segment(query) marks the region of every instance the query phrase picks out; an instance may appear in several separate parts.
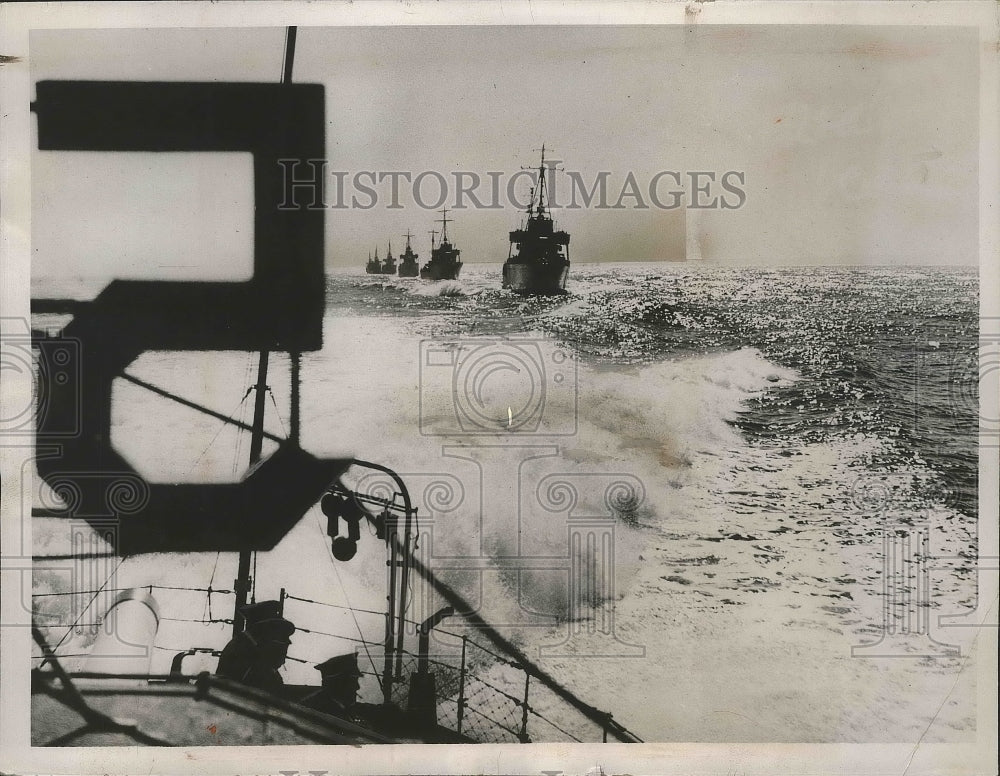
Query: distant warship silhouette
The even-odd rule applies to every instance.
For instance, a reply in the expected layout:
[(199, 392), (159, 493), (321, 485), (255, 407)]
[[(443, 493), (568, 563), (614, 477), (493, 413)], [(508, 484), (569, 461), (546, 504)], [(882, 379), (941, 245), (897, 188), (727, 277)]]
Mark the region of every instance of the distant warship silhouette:
[(503, 287), (525, 294), (564, 294), (570, 266), (568, 251), (570, 236), (566, 231), (555, 231), (554, 224), (545, 202), (545, 148), (543, 144), (538, 172), (537, 201), (536, 189), (532, 189), (526, 220), (522, 227), (509, 233), (510, 245), (508, 258), (503, 267)]
[(447, 207), (440, 211), (443, 215), (441, 222), (443, 226), (440, 243), (434, 244), (434, 232), (432, 232), (432, 251), (430, 261), (421, 268), (420, 273), (421, 279), (434, 280), (453, 280), (458, 278), (462, 265), (460, 258), (460, 251), (449, 241), (447, 233), (447, 225), (450, 221), (447, 217)]

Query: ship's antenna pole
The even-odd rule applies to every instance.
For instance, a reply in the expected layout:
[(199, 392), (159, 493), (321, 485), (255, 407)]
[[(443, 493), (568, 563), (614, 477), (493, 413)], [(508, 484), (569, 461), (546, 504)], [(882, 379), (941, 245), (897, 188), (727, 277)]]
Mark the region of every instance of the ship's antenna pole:
[(435, 239), (434, 239), (437, 234), (437, 230), (431, 230), (430, 229), (429, 234), (431, 234), (432, 240), (432, 250), (434, 249), (435, 245)]
[[(254, 415), (251, 434), (250, 465), (252, 466), (260, 460), (263, 442), (263, 429), (269, 358), (269, 351), (260, 351), (255, 392)], [(240, 551), (237, 576), (234, 582), (234, 591), (236, 595), (233, 620), (233, 637), (244, 631), (245, 621), (242, 610), (246, 604), (252, 581), (250, 575), (252, 555), (251, 551)], [(293, 440), (297, 440), (298, 430), (299, 352), (291, 353), (292, 359), (292, 393), (291, 420)], [(282, 72), (282, 84), (290, 84), (293, 68), (297, 26), (288, 26), (286, 33), (286, 39)]]
[[(547, 186), (545, 171), (545, 154), (546, 148), (543, 143), (541, 150), (541, 159), (538, 171), (539, 182), (538, 186), (539, 196), (539, 202), (537, 212), (541, 215), (547, 215), (545, 200), (545, 194)], [(553, 171), (564, 171), (564, 168), (553, 166)], [(554, 164), (558, 165), (558, 161)]]
[(406, 237), (407, 241), (406, 248), (408, 252), (410, 249), (410, 240), (412, 235), (411, 234), (409, 230), (408, 231), (404, 236)]
[(545, 215), (545, 190), (546, 186), (545, 173), (545, 146), (544, 143), (541, 149), (541, 158), (538, 170), (539, 184), (539, 200), (538, 211), (539, 215)]
[(446, 224), (450, 221), (446, 217), (448, 211), (447, 208), (443, 208), (440, 212), (444, 215), (441, 221), (443, 223), (442, 238), (442, 242), (447, 242), (447, 237)]
[(544, 143), (541, 149), (541, 159), (539, 169), (539, 212), (544, 215), (545, 174), (544, 176), (544, 160), (545, 148)]
[(297, 32), (297, 26), (288, 26), (286, 30), (286, 42), (283, 65), (282, 84), (291, 84)]
[[(538, 183), (537, 187), (532, 187), (528, 212), (530, 216), (534, 207), (536, 189), (538, 193), (538, 206), (536, 211), (540, 216), (545, 214), (545, 190), (546, 186), (545, 171), (545, 144), (539, 149), (533, 149), (536, 151), (541, 150), (541, 160), (538, 169)], [(531, 170), (535, 168), (521, 166), (525, 170)]]

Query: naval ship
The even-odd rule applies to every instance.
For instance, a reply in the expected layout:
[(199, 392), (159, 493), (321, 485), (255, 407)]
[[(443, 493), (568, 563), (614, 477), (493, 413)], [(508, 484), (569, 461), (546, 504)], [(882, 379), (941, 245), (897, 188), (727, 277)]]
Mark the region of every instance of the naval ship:
[(391, 250), (391, 241), (389, 241), (388, 246), (387, 254), (382, 266), (382, 274), (395, 275), (397, 271), (397, 267), (396, 260), (393, 256)]
[(399, 256), (400, 260), (398, 268), (398, 277), (417, 277), (419, 273), (418, 254), (412, 251), (411, 242), (412, 234), (408, 231), (405, 235), (407, 240), (405, 251)]
[(447, 207), (440, 211), (443, 216), (441, 220), (442, 226), (441, 241), (434, 245), (434, 232), (432, 232), (432, 249), (430, 261), (421, 268), (419, 278), (429, 280), (454, 280), (458, 278), (462, 265), (460, 258), (460, 252), (447, 237), (447, 223), (451, 222), (447, 217)]
[(546, 203), (545, 148), (543, 144), (538, 172), (538, 186), (532, 189), (525, 223), (518, 229), (509, 232), (510, 247), (508, 257), (503, 267), (503, 287), (522, 294), (532, 294), (547, 295), (564, 293), (569, 271), (569, 249), (570, 235), (564, 231), (555, 231), (553, 221)]
[(378, 249), (376, 246), (374, 258), (369, 252), (369, 257), (365, 267), (367, 274), (372, 274), (395, 275), (397, 270), (396, 260), (393, 256), (391, 250), (391, 240), (388, 246), (388, 250), (384, 261), (380, 260), (378, 254)]
[[(194, 746), (227, 744), (526, 743), (536, 740), (638, 742), (634, 733), (572, 692), (478, 614), (479, 609), (438, 577), (419, 553), (417, 511), (403, 478), (386, 466), (353, 458), (321, 458), (300, 446), (300, 354), (323, 348), (325, 300), (324, 212), (309, 208), (281, 208), (284, 195), (277, 159), (325, 158), (325, 92), (320, 84), (291, 84), (296, 28), (288, 29), (282, 84), (47, 80), (35, 84), (39, 151), (250, 151), (255, 155), (254, 275), (244, 282), (114, 280), (91, 301), (34, 297), (32, 340), (39, 356), (36, 438), (60, 453), (36, 458), (38, 477), (64, 504), (38, 502), (31, 515), (91, 534), (61, 556), (39, 545), (32, 602), (31, 739), (34, 746)], [(113, 386), (123, 382), (250, 434), (250, 470), (240, 482), (178, 483), (146, 480), (111, 442)], [(298, 594), (282, 580), (278, 597), (256, 602), (257, 555), (273, 548), (318, 505), (332, 563), (350, 563), (361, 542), (376, 542), (385, 553), (387, 609), (371, 612)], [(242, 351), (259, 356), (250, 424), (129, 373), (141, 353), (156, 351)], [(153, 565), (160, 553), (239, 554), (233, 585), (180, 578), (135, 588), (115, 589), (116, 571), (125, 560)], [(264, 428), (269, 356), (285, 352), (289, 361), (289, 429), (279, 436)], [(412, 619), (415, 577), (447, 605), (418, 622)], [(318, 684), (285, 684), (279, 671), (289, 659), (317, 669)], [(387, 478), (388, 488), (347, 487), (344, 477), (352, 467)], [(290, 637), (300, 631), (330, 646), (290, 655)], [(180, 621), (192, 635), (185, 645), (160, 638), (162, 625)], [(38, 587), (47, 570), (66, 563), (95, 565), (85, 574), (55, 575)], [(380, 640), (358, 639), (362, 617), (371, 617), (385, 632)], [(323, 613), (324, 630), (302, 627), (310, 607)], [(169, 655), (170, 671), (151, 673), (152, 656)], [(344, 640), (362, 645), (366, 665), (357, 651), (343, 653)], [(458, 254), (443, 237), (438, 260)], [(45, 316), (64, 321), (52, 336)], [(300, 582), (305, 570), (293, 568), (288, 581)], [(79, 396), (87, 396), (87, 413), (79, 413)], [(430, 653), (431, 631), (441, 643)], [(265, 439), (278, 449), (264, 456)], [(448, 617), (459, 627), (438, 627)], [(490, 668), (503, 670), (503, 684)]]

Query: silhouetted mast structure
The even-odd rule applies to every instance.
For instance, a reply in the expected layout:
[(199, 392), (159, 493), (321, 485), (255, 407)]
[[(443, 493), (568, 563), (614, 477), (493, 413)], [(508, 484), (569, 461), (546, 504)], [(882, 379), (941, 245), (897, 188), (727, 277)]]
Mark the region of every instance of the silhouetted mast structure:
[(438, 211), (444, 215), (440, 221), (443, 224), (441, 244), (448, 242), (447, 236), (447, 232), (446, 227), (447, 223), (452, 222), (452, 220), (446, 218), (448, 212), (447, 208), (443, 208), (442, 210)]
[[(257, 380), (255, 387), (255, 399), (249, 460), (251, 467), (259, 462), (262, 453), (265, 405), (269, 359), (269, 351), (261, 351), (259, 357)], [(234, 582), (235, 599), (233, 621), (233, 633), (234, 637), (243, 631), (245, 624), (242, 608), (246, 606), (253, 582), (250, 572), (253, 555), (252, 551), (240, 551), (237, 576)], [(291, 375), (292, 389), (290, 425), (292, 442), (298, 442), (299, 408), (299, 371), (300, 361), (298, 353), (291, 353)], [(297, 26), (288, 26), (286, 32), (286, 41), (281, 83), (290, 85), (293, 71)]]

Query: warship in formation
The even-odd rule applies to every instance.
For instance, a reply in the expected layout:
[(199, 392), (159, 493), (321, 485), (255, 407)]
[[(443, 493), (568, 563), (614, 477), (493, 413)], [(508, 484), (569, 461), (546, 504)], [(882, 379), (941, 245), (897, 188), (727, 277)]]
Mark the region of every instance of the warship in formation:
[(454, 280), (458, 278), (462, 265), (460, 258), (460, 252), (449, 239), (447, 233), (447, 223), (451, 222), (447, 217), (447, 207), (440, 211), (442, 215), (442, 231), (440, 241), (435, 245), (434, 236), (437, 232), (432, 232), (432, 245), (431, 258), (420, 270), (420, 278), (427, 280)]
[(393, 256), (391, 250), (391, 241), (389, 241), (386, 257), (382, 264), (382, 274), (393, 275), (397, 274), (397, 265), (396, 260)]
[(508, 257), (503, 266), (502, 287), (523, 294), (551, 295), (564, 293), (570, 267), (569, 252), (570, 235), (564, 231), (557, 231), (546, 202), (545, 149), (543, 144), (538, 172), (538, 186), (532, 189), (527, 212), (527, 218), (520, 228), (509, 232), (510, 243)]
[[(325, 97), (322, 85), (291, 83), (296, 28), (290, 27), (282, 83), (254, 83), (45, 80), (35, 84), (39, 151), (252, 150), (256, 158), (254, 276), (242, 283), (114, 280), (91, 301), (34, 297), (31, 314), (43, 317), (31, 336), (39, 356), (37, 438), (62, 450), (35, 463), (41, 482), (70, 501), (33, 505), (32, 516), (68, 524), (82, 537), (62, 556), (40, 543), (32, 602), (31, 738), (33, 746), (206, 746), (223, 744), (526, 743), (536, 740), (636, 742), (640, 739), (610, 715), (585, 701), (534, 662), (429, 567), (415, 507), (403, 478), (386, 466), (356, 458), (324, 458), (300, 447), (300, 357), (325, 345), (324, 212), (309, 208), (284, 209), (278, 158), (325, 158)], [(240, 482), (149, 482), (111, 445), (112, 385), (121, 381), (250, 434), (249, 471)], [(378, 558), (385, 557), (386, 609), (373, 612), (305, 596), (282, 577), (263, 580), (281, 593), (257, 602), (257, 553), (270, 551), (317, 506), (324, 517), (316, 527), (335, 565), (354, 561), (359, 543), (378, 543)], [(243, 398), (254, 396), (252, 423), (217, 412), (127, 371), (142, 352), (157, 351), (242, 351), (259, 356), (257, 374)], [(116, 570), (126, 558), (154, 569), (162, 553), (239, 557), (232, 585), (169, 578), (141, 587), (116, 588)], [(289, 424), (281, 437), (265, 429), (269, 355), (285, 353), (289, 364)], [(430, 264), (429, 277), (458, 276), (458, 253), (444, 235)], [(279, 672), (287, 659), (309, 665), (319, 673), (317, 684), (287, 684)], [(417, 578), (443, 607), (417, 622)], [(343, 479), (351, 468), (383, 478), (382, 484), (349, 487)], [(165, 622), (184, 622), (185, 640), (162, 638)], [(290, 636), (308, 632), (310, 648), (289, 655)], [(73, 575), (39, 579), (58, 563), (73, 563)], [(152, 655), (169, 656), (169, 671), (151, 674)], [(62, 379), (76, 356), (87, 365), (73, 381)], [(310, 611), (322, 614), (323, 631), (302, 627)], [(48, 337), (44, 316), (61, 319), (58, 336)], [(298, 585), (310, 571), (291, 567), (286, 580)], [(95, 411), (79, 415), (77, 398), (82, 394)], [(501, 670), (509, 681), (501, 687), (491, 668)], [(366, 639), (358, 620), (366, 616), (371, 624)], [(402, 263), (416, 262), (407, 244)], [(77, 564), (90, 563), (88, 574), (76, 574)]]
[(412, 234), (408, 231), (405, 235), (407, 241), (405, 251), (399, 256), (398, 277), (417, 277), (419, 274), (419, 255), (412, 250), (411, 243)]
[(374, 258), (370, 253), (365, 268), (367, 274), (395, 275), (397, 271), (397, 266), (396, 261), (391, 252), (391, 242), (390, 240), (385, 260), (381, 261), (378, 255), (378, 248), (376, 247)]

